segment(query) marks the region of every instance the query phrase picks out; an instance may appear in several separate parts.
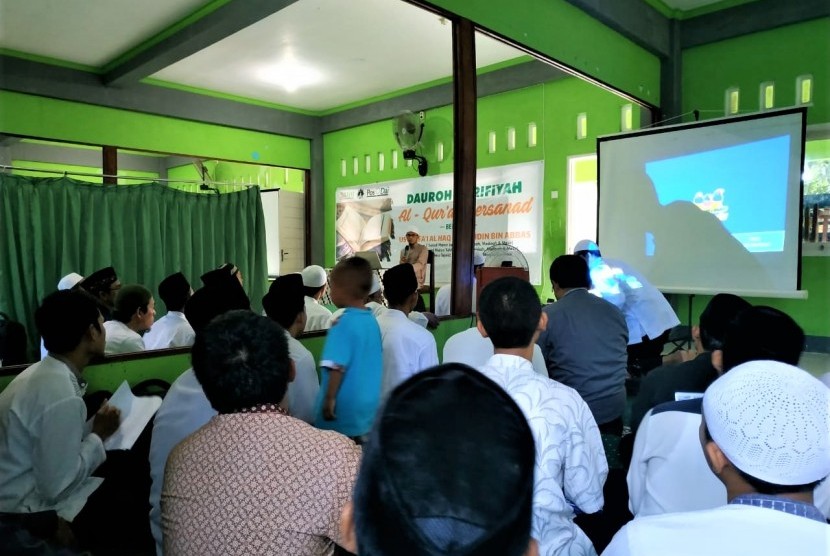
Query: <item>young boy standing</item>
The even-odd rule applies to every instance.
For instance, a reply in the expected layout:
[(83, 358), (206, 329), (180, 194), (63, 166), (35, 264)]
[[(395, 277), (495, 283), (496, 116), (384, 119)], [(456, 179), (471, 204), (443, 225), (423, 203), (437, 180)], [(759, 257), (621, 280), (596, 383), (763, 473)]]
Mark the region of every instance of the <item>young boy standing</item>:
[(337, 264), (330, 274), (331, 290), (330, 295), (333, 303), (346, 311), (330, 326), (321, 358), (322, 382), (315, 410), (315, 426), (322, 429), (334, 430), (352, 438), (359, 443), (370, 430), (379, 404), (382, 375), (382, 349), (380, 329), (371, 310), (365, 308), (364, 303), (372, 284), (372, 273), (369, 263), (362, 258), (352, 257)]

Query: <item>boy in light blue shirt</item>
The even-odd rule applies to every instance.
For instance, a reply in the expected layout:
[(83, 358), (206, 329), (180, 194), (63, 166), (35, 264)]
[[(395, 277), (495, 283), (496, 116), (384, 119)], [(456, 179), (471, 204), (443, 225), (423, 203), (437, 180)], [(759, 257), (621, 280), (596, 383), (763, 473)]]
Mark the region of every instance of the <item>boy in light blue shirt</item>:
[(315, 426), (322, 429), (334, 430), (359, 441), (369, 432), (379, 405), (382, 374), (381, 332), (373, 313), (363, 305), (372, 285), (372, 271), (367, 261), (356, 256), (337, 263), (330, 275), (331, 289), (330, 295), (334, 304), (346, 310), (332, 325), (328, 332), (321, 358), (322, 382), (315, 409)]

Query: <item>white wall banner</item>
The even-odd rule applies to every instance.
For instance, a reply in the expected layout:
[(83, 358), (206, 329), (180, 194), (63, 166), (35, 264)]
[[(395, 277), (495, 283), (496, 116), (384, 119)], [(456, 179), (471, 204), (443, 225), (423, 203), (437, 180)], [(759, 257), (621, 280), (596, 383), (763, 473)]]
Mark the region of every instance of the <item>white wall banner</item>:
[[(336, 256), (338, 260), (360, 251), (376, 250), (385, 269), (398, 264), (402, 250), (406, 245), (405, 232), (414, 225), (420, 234), (420, 241), (435, 253), (436, 283), (449, 283), (452, 251), (453, 179), (451, 173), (426, 177), (341, 188), (336, 190)], [(528, 260), (531, 283), (541, 284), (543, 161), (538, 161), (477, 170), (476, 191), (476, 248), (484, 252), (491, 244), (508, 243), (519, 249)]]

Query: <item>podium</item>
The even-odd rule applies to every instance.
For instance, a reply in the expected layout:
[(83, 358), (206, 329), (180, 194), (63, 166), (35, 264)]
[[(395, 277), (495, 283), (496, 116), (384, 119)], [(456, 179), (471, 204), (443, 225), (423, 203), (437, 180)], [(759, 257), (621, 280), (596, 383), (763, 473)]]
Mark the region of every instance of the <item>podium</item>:
[(518, 267), (482, 267), (477, 269), (475, 273), (476, 281), (476, 301), (477, 301), (483, 288), (491, 282), (497, 279), (510, 276), (516, 277), (525, 281), (529, 282), (529, 270)]

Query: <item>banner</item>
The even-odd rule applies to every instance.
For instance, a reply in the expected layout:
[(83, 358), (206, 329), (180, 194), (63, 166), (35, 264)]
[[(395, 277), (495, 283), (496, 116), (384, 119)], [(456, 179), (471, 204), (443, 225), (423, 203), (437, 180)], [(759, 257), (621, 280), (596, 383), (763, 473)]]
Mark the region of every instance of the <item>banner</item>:
[[(420, 242), (435, 253), (436, 284), (449, 283), (452, 251), (453, 173), (433, 176), (343, 188), (336, 190), (336, 256), (338, 260), (361, 251), (376, 250), (384, 269), (396, 265), (406, 244), (405, 234), (412, 226), (420, 233)], [(497, 244), (508, 244), (516, 247), (527, 260), (532, 284), (541, 284), (543, 162), (539, 161), (477, 170), (475, 248), (485, 253), (488, 247)], [(487, 261), (488, 265), (498, 266), (499, 261)], [(513, 266), (520, 266), (520, 261), (515, 261)]]

